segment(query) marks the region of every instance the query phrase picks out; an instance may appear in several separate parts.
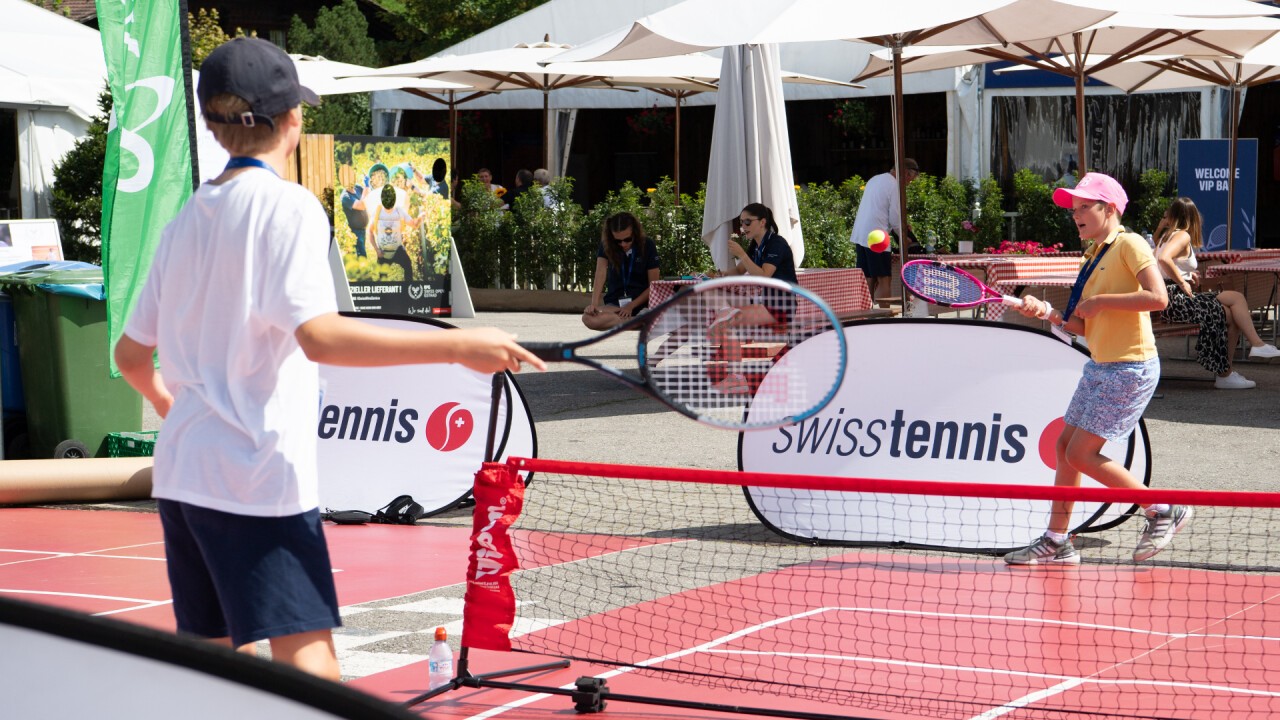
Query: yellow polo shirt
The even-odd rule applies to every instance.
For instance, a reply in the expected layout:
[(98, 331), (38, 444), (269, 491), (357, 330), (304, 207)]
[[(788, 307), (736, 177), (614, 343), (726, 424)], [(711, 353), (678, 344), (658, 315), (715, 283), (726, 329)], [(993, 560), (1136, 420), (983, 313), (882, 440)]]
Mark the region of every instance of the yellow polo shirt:
[[(1156, 356), (1157, 352), (1149, 312), (1136, 312), (1128, 310), (1105, 310), (1084, 321), (1084, 333), (1092, 357), (1095, 362), (1145, 361)], [(1112, 245), (1088, 279), (1083, 290), (1082, 299), (1098, 295), (1132, 293), (1142, 289), (1137, 279), (1138, 272), (1156, 263), (1152, 250), (1140, 235), (1124, 232), (1121, 227), (1103, 244), (1095, 244), (1085, 252), (1082, 267), (1094, 257), (1103, 245)]]

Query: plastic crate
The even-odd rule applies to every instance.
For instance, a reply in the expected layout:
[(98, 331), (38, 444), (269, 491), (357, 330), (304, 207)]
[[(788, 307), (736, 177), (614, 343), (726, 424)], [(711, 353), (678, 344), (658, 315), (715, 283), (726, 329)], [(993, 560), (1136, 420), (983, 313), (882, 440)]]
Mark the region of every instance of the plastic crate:
[(108, 457), (149, 457), (153, 455), (158, 431), (140, 431), (138, 432), (120, 432), (110, 433), (106, 436)]

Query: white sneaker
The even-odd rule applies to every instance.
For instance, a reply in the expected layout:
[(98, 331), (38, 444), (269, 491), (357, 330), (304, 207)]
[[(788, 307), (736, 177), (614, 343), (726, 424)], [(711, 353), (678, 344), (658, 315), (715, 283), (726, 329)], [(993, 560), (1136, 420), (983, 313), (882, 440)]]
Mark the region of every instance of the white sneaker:
[(1246, 379), (1237, 372), (1233, 372), (1229, 375), (1224, 377), (1216, 377), (1214, 382), (1215, 388), (1232, 390), (1239, 389), (1251, 389), (1256, 386), (1256, 382)]
[(1263, 344), (1263, 345), (1251, 348), (1249, 352), (1249, 357), (1254, 358), (1271, 358), (1280, 357), (1280, 349), (1271, 344)]

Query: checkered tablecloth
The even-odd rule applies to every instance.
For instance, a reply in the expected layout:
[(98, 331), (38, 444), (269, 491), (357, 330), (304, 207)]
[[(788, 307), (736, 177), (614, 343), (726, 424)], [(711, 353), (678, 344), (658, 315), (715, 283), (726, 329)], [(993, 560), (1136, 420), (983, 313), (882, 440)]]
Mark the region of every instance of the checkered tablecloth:
[(1229, 264), (1275, 259), (1280, 258), (1280, 249), (1260, 249), (1256, 250), (1240, 250), (1196, 252), (1196, 256), (1199, 261), (1206, 262)]
[[(869, 289), (862, 271), (856, 268), (824, 268), (820, 269), (802, 269), (797, 273), (800, 286), (812, 292), (828, 304), (836, 315), (868, 309), (872, 307)], [(661, 280), (650, 283), (649, 305), (653, 307), (667, 300), (684, 287), (694, 285), (699, 280)]]
[[(1017, 294), (1016, 289), (1021, 286), (1060, 287), (1062, 285), (1042, 283), (1039, 279), (1048, 277), (1057, 282), (1069, 276), (1071, 280), (1065, 287), (1071, 287), (1081, 264), (1081, 255), (1054, 255), (1052, 256), (1028, 256), (1012, 257), (1006, 256), (999, 261), (985, 266), (987, 284), (1005, 294)], [(1000, 321), (1005, 309), (1003, 305), (993, 304), (987, 308), (987, 319)]]

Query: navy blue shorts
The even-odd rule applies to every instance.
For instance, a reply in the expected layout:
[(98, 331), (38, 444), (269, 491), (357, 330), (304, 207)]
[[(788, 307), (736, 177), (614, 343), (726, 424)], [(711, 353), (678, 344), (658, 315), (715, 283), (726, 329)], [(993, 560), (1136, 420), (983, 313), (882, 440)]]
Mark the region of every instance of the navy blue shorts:
[(329, 556), (318, 509), (287, 517), (261, 517), (238, 515), (162, 499), (157, 502), (164, 532), (168, 571), (178, 631), (206, 638), (230, 637), (236, 646), (271, 638), (337, 627), (341, 624)]
[(856, 260), (856, 266), (863, 271), (865, 277), (886, 277), (891, 274), (893, 251), (875, 252), (862, 245), (855, 244)]

